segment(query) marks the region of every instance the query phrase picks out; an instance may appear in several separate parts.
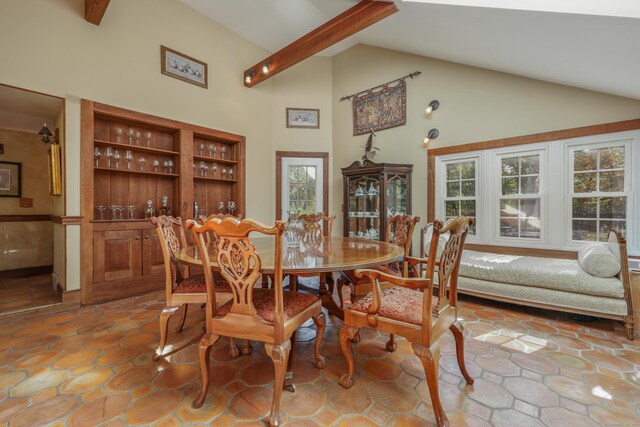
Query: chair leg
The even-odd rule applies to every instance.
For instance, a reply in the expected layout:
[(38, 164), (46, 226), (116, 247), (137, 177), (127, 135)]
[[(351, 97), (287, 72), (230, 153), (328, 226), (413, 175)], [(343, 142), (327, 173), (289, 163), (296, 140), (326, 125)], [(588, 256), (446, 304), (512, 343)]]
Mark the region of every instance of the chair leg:
[(347, 373), (343, 374), (339, 381), (340, 385), (344, 388), (349, 389), (354, 383), (354, 363), (351, 351), (350, 342), (353, 341), (354, 337), (359, 331), (355, 328), (348, 325), (343, 325), (340, 331), (340, 343), (343, 355), (347, 363)]
[(194, 401), (192, 406), (197, 409), (201, 407), (206, 397), (210, 382), (210, 352), (212, 347), (218, 340), (220, 336), (212, 334), (205, 334), (200, 341), (199, 348), (199, 354), (201, 374), (201, 389), (198, 398)]
[(395, 341), (395, 336), (394, 334), (390, 334), (390, 336), (389, 340), (386, 344), (386, 350), (389, 352), (395, 352), (397, 348), (397, 345)]
[(315, 357), (315, 361), (314, 366), (319, 369), (323, 369), (325, 366), (325, 360), (321, 354), (320, 355), (320, 350), (322, 342), (326, 324), (326, 318), (323, 312), (320, 312), (318, 315), (313, 317), (312, 319), (317, 329), (317, 335), (314, 350)]
[(168, 333), (168, 324), (170, 317), (181, 307), (178, 306), (174, 307), (165, 307), (161, 313), (159, 321), (160, 333), (160, 342), (157, 350), (153, 357), (152, 356), (153, 361), (157, 361), (162, 355), (163, 350), (166, 344)]
[(181, 314), (180, 321), (176, 328), (176, 333), (177, 333), (181, 332), (184, 326), (184, 324), (186, 320), (188, 308), (188, 304), (183, 304), (183, 310)]
[(240, 352), (235, 344), (234, 339), (233, 337), (230, 337), (230, 348), (229, 346), (230, 356), (231, 358), (235, 358), (239, 357)]
[(441, 404), (439, 396), (438, 383), (439, 344), (435, 343), (429, 348), (423, 346), (412, 342), (412, 345), (414, 352), (421, 360), (425, 373), (431, 400), (438, 427), (448, 427), (449, 423)]
[(270, 356), (273, 362), (275, 374), (274, 387), (274, 391), (269, 422), (270, 426), (274, 427), (280, 425), (280, 421), (279, 410), (282, 391), (284, 385), (285, 375), (287, 368), (287, 364), (289, 353), (291, 349), (291, 344), (289, 340), (286, 340), (283, 344), (277, 345), (266, 343), (265, 346), (266, 353)]
[(241, 354), (244, 355), (251, 355), (252, 353), (252, 345), (250, 340), (245, 340), (245, 343), (241, 350)]
[(466, 382), (470, 385), (474, 383), (474, 379), (470, 375), (467, 370), (465, 361), (464, 356), (464, 347), (463, 326), (459, 321), (455, 321), (450, 327), (451, 332), (453, 333), (456, 345), (456, 353), (458, 365), (461, 372)]

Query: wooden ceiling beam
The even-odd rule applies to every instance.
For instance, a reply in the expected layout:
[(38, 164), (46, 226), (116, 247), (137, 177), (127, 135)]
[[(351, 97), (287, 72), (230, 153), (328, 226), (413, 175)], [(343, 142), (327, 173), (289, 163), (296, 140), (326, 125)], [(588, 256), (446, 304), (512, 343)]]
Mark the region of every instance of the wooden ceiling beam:
[(89, 22), (95, 25), (99, 25), (109, 4), (110, 0), (85, 0), (85, 19)]
[[(398, 11), (397, 7), (394, 2), (382, 1), (362, 0), (356, 5), (303, 36), (277, 52), (273, 54), (246, 70), (243, 77), (245, 86), (251, 87), (279, 73), (313, 55), (323, 50)], [(268, 75), (264, 74), (262, 70), (265, 63), (270, 64)], [(251, 80), (249, 83), (247, 78), (252, 72)]]

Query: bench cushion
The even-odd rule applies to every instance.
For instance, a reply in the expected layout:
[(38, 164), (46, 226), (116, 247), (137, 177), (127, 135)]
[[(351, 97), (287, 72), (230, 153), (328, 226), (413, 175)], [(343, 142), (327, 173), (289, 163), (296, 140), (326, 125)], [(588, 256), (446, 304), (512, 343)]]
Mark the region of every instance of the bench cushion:
[(609, 278), (601, 278), (593, 276), (584, 271), (577, 260), (571, 260), (497, 254), (464, 250), (462, 256), (459, 275), (484, 281), (496, 282), (558, 290), (566, 292), (622, 299), (624, 295), (624, 289), (622, 283), (617, 277)]

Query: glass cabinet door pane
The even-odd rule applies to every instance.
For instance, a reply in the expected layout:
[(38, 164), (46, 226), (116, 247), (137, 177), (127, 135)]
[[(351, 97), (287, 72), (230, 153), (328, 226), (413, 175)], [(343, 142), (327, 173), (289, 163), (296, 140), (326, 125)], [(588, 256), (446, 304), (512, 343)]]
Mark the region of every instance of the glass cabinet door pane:
[(386, 201), (387, 215), (394, 215), (400, 213), (407, 213), (407, 187), (406, 178), (399, 176), (395, 176), (387, 181), (387, 186)]

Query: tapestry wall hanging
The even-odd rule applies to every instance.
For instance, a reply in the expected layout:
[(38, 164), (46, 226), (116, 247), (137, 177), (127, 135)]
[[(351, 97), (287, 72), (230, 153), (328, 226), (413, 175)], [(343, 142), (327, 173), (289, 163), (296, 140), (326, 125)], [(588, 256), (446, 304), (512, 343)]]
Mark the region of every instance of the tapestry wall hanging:
[(363, 93), (353, 98), (353, 112), (354, 128), (353, 135), (359, 135), (374, 131), (400, 126), (406, 124), (406, 82), (402, 78), (396, 85), (390, 86), (387, 84), (383, 85), (381, 89), (376, 91), (370, 90)]

